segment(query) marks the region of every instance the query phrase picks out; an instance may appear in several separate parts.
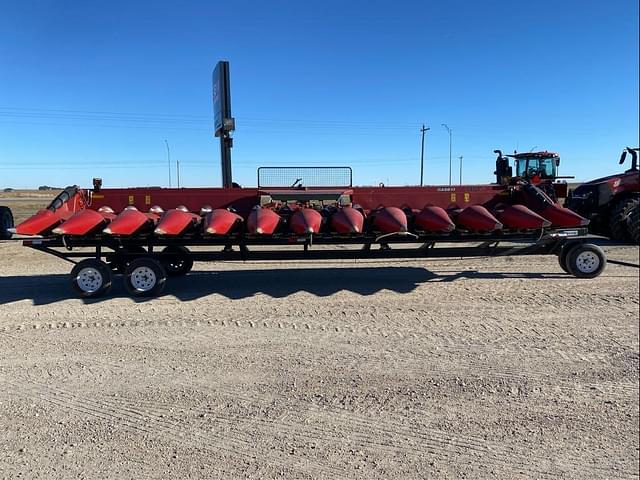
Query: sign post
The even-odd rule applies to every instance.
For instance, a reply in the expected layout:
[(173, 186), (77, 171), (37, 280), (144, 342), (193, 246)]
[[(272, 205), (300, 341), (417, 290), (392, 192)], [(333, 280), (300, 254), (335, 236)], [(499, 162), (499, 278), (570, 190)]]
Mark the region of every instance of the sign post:
[(228, 188), (232, 187), (231, 150), (233, 144), (233, 140), (230, 134), (235, 130), (235, 120), (231, 115), (230, 83), (229, 78), (229, 62), (225, 61), (219, 61), (214, 69), (212, 79), (212, 91), (214, 115), (214, 135), (220, 138), (221, 158), (221, 170), (222, 186)]

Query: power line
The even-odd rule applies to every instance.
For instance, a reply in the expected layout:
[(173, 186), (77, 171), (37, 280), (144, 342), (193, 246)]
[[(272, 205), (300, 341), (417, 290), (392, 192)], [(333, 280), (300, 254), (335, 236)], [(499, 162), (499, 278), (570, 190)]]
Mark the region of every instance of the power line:
[[(151, 113), (115, 112), (103, 111), (56, 109), (40, 109), (16, 107), (0, 106), (0, 116), (15, 118), (47, 118), (81, 120), (99, 120), (168, 123), (183, 123), (198, 124), (204, 122), (208, 123), (212, 120), (210, 115)], [(242, 121), (251, 124), (284, 124), (305, 125), (317, 127), (328, 127), (369, 128), (373, 127), (403, 129), (413, 128), (420, 124), (410, 123), (400, 124), (396, 122), (394, 126), (389, 126), (387, 122), (342, 120), (325, 120), (311, 119), (247, 117), (239, 116)]]

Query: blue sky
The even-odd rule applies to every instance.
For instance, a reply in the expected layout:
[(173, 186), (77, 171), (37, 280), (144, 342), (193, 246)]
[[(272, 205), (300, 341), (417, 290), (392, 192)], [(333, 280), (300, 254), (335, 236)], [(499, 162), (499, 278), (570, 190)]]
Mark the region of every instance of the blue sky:
[(415, 184), (419, 181), (420, 125), (424, 122), (432, 128), (427, 135), (425, 181), (432, 184), (448, 183), (448, 136), (442, 122), (453, 129), (454, 183), (458, 180), (458, 156), (464, 156), (464, 183), (490, 182), (494, 166), (493, 149), (528, 151), (533, 148), (557, 151), (562, 155), (561, 173), (582, 180), (615, 172), (621, 147), (638, 144), (638, 2), (634, 0), (585, 1), (398, 1), (221, 2), (217, 1), (0, 1), (0, 186), (89, 185), (93, 176), (103, 177), (105, 186), (167, 185), (166, 138), (170, 144), (172, 161), (180, 160), (183, 186), (220, 186), (219, 144), (212, 134), (211, 72), (217, 60), (226, 59), (231, 63), (232, 107), (237, 126), (233, 154), (234, 181), (255, 186), (255, 169), (262, 165), (352, 165), (356, 184)]

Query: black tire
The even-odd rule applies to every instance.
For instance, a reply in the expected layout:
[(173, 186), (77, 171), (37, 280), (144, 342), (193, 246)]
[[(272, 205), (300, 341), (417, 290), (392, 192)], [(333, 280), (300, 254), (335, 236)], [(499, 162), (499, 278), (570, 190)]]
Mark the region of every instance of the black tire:
[(182, 246), (168, 246), (162, 251), (161, 262), (169, 276), (183, 276), (190, 272), (193, 267), (193, 260), (189, 250)]
[(564, 248), (563, 249), (558, 255), (558, 262), (562, 270), (566, 273), (571, 274), (569, 270), (566, 262), (567, 258), (568, 249)]
[(147, 252), (144, 247), (140, 246), (134, 246), (130, 247), (127, 247), (123, 250), (126, 255), (122, 255), (118, 254), (114, 255), (109, 259), (108, 263), (114, 273), (120, 274), (124, 274), (128, 264), (136, 258), (130, 255), (136, 254), (145, 255)]
[(611, 212), (609, 223), (609, 235), (611, 239), (622, 241), (629, 241), (630, 239), (629, 232), (627, 226), (627, 219), (633, 208), (639, 200), (632, 198), (625, 198), (616, 203)]
[(636, 244), (640, 244), (640, 202), (636, 202), (629, 214), (627, 218), (627, 228), (628, 234), (631, 240)]
[(606, 256), (601, 248), (592, 244), (578, 244), (569, 250), (567, 257), (566, 264), (571, 274), (578, 278), (594, 278), (600, 275), (606, 266)]
[(70, 274), (70, 278), (72, 287), (81, 297), (86, 298), (98, 297), (104, 294), (111, 288), (112, 282), (112, 275), (111, 270), (105, 262), (93, 258), (83, 260), (77, 263), (72, 270)]
[(14, 221), (12, 213), (10, 209), (4, 206), (0, 206), (0, 240), (10, 239), (12, 234), (8, 230), (14, 227)]
[(124, 284), (127, 291), (133, 296), (139, 297), (156, 296), (160, 294), (164, 288), (166, 282), (167, 274), (162, 264), (153, 258), (145, 257), (141, 257), (135, 259), (126, 266), (124, 277)]
[(568, 254), (572, 248), (579, 244), (578, 242), (568, 242), (563, 245), (558, 255), (558, 261), (560, 266), (563, 271), (567, 273), (573, 275), (568, 266), (567, 261)]

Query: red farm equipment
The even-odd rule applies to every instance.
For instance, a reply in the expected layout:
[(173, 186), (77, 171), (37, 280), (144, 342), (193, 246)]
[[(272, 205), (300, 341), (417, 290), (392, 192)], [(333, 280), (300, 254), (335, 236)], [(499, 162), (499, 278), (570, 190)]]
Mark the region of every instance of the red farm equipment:
[[(214, 132), (221, 145), (222, 188), (102, 188), (101, 179), (94, 179), (93, 189), (67, 188), (51, 204), (14, 228), (16, 234), (32, 236), (23, 240), (24, 245), (74, 263), (70, 281), (81, 297), (97, 297), (110, 289), (113, 273), (123, 274), (125, 288), (134, 296), (159, 295), (168, 277), (188, 274), (195, 261), (255, 260), (432, 258), (430, 257), (557, 254), (562, 270), (578, 277), (591, 278), (601, 274), (607, 261), (600, 247), (587, 243), (587, 219), (559, 205), (555, 200), (566, 192), (566, 185), (556, 183), (559, 155), (549, 152), (523, 153), (505, 156), (497, 150), (496, 184), (422, 187), (353, 186), (350, 167), (259, 167), (256, 188), (241, 188), (232, 181), (231, 151), (235, 121), (231, 116), (228, 62), (218, 62), (213, 75)], [(509, 165), (509, 157), (515, 160), (516, 176)]]
[[(350, 167), (265, 167), (258, 169), (258, 187), (251, 188), (102, 188), (100, 179), (94, 179), (94, 189), (67, 188), (50, 205), (16, 227), (16, 234), (32, 236), (23, 240), (24, 245), (75, 263), (71, 276), (72, 285), (82, 297), (103, 295), (109, 288), (114, 274), (123, 274), (125, 288), (134, 296), (158, 295), (169, 276), (184, 275), (190, 271), (194, 261), (255, 260), (288, 260), (420, 258), (464, 256), (556, 254), (562, 269), (578, 277), (594, 277), (602, 273), (606, 260), (601, 248), (587, 243), (587, 220), (554, 202), (542, 189), (522, 179), (501, 184), (410, 187), (353, 187)], [(315, 247), (345, 245), (339, 249)]]
[(591, 219), (589, 229), (594, 233), (604, 235), (616, 240), (640, 243), (640, 226), (639, 222), (640, 206), (640, 173), (638, 169), (638, 148), (627, 147), (622, 154), (619, 162), (622, 166), (628, 154), (632, 158), (630, 168), (624, 172), (593, 180), (579, 186), (570, 192), (564, 205), (587, 219)]

